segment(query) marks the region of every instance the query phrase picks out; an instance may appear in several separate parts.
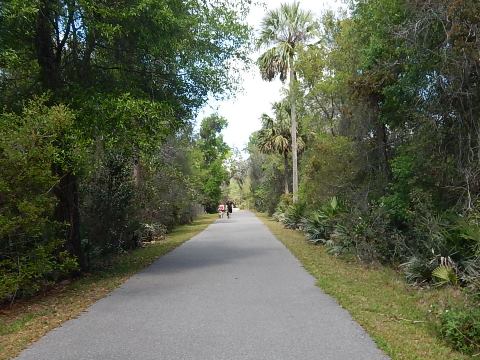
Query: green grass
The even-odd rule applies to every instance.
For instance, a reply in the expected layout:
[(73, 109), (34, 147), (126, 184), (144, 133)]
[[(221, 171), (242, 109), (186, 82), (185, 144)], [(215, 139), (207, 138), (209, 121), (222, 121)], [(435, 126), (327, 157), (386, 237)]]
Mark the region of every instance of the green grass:
[(353, 259), (342, 259), (327, 254), (324, 247), (309, 243), (301, 232), (285, 229), (281, 224), (262, 214), (257, 214), (277, 238), (296, 256), (303, 265), (317, 280), (317, 285), (337, 300), (372, 337), (379, 347), (393, 359), (467, 359), (468, 357), (453, 350), (437, 336), (437, 316), (445, 307), (465, 301), (464, 296), (461, 292), (453, 288), (435, 289), (415, 289), (408, 286), (400, 274), (389, 268), (378, 266), (366, 266)]
[(216, 215), (206, 215), (200, 217), (191, 224), (177, 227), (168, 235), (166, 239), (136, 250), (112, 258), (101, 271), (95, 272), (78, 279), (69, 284), (62, 286), (58, 286), (47, 293), (26, 301), (19, 301), (11, 307), (0, 309), (0, 360), (13, 358), (29, 345), (51, 330), (66, 321), (77, 316), (90, 305), (104, 296), (123, 283), (131, 276), (144, 268), (156, 259), (172, 250), (203, 230), (216, 219)]

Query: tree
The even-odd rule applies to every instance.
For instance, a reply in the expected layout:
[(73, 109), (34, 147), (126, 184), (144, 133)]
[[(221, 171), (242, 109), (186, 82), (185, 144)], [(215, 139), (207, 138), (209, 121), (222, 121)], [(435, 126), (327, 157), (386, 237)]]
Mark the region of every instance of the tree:
[(226, 119), (217, 114), (213, 114), (203, 119), (200, 127), (198, 143), (198, 147), (202, 155), (202, 160), (199, 164), (200, 180), (200, 185), (203, 198), (203, 204), (208, 212), (215, 212), (222, 196), (222, 185), (228, 181), (228, 172), (225, 167), (225, 161), (230, 150), (228, 146), (224, 141), (221, 133), (228, 123)]
[[(291, 126), (291, 122), (289, 118), (289, 110), (286, 103), (277, 103), (273, 105), (275, 114), (275, 119), (265, 114), (262, 115), (262, 127), (258, 132), (258, 136), (257, 140), (259, 149), (264, 153), (278, 153), (283, 157), (285, 177), (284, 182), (284, 190), (285, 194), (289, 194), (289, 183), (288, 176), (289, 154), (292, 148)], [(297, 147), (300, 152), (304, 147), (304, 143), (301, 137), (298, 136)]]
[[(23, 101), (35, 94), (50, 93), (48, 105), (65, 104), (76, 114), (73, 126), (77, 131), (77, 141), (87, 143), (98, 150), (92, 151), (93, 163), (102, 162), (102, 153), (110, 151), (113, 159), (124, 158), (122, 165), (127, 175), (133, 168), (138, 172), (138, 161), (143, 157), (149, 158), (167, 137), (187, 127), (197, 109), (206, 102), (208, 94), (218, 95), (233, 88), (235, 82), (229, 69), (232, 58), (245, 58), (248, 27), (241, 20), (249, 2), (243, 0), (231, 6), (223, 0), (210, 4), (195, 0), (186, 2), (167, 0), (156, 1), (144, 0), (112, 1), (41, 0), (33, 2), (0, 1), (0, 106), (20, 113)], [(54, 189), (58, 200), (55, 214), (58, 221), (69, 225), (66, 230), (67, 244), (79, 261), (80, 265), (84, 266), (81, 244), (80, 187), (87, 169), (74, 167), (72, 161), (66, 161), (59, 166), (52, 166), (59, 180)], [(60, 135), (56, 142), (68, 153), (69, 146)]]
[(29, 102), (21, 114), (0, 113), (0, 190), (0, 302), (6, 299), (13, 300), (18, 296), (31, 294), (40, 289), (43, 284), (48, 284), (69, 272), (77, 268), (77, 260), (67, 254), (63, 247), (64, 241), (56, 236), (56, 232), (64, 226), (51, 218), (56, 202), (52, 190), (59, 180), (51, 171), (52, 163), (57, 164), (66, 160), (56, 141), (60, 133), (70, 138), (74, 115), (64, 106), (46, 107), (43, 99), (36, 99)]
[(296, 81), (295, 62), (299, 47), (305, 44), (315, 36), (316, 28), (316, 23), (311, 12), (301, 10), (298, 1), (291, 4), (282, 4), (279, 9), (273, 10), (268, 12), (262, 21), (260, 35), (258, 42), (258, 48), (269, 48), (258, 58), (258, 63), (263, 79), (270, 81), (279, 76), (281, 81), (285, 81), (289, 72), (290, 103), (291, 109), (292, 169), (293, 167), (293, 199), (295, 203), (298, 198), (298, 165), (297, 156), (298, 152), (297, 139), (296, 100)]
[[(9, 274), (20, 277), (21, 270), (35, 264), (31, 256), (39, 244), (39, 229), (47, 229), (45, 237), (56, 239), (48, 253), (55, 256), (67, 249), (82, 269), (88, 266), (88, 254), (98, 257), (137, 246), (137, 232), (146, 224), (173, 226), (190, 218), (191, 210), (199, 202), (201, 186), (197, 186), (195, 168), (204, 164), (193, 139), (193, 120), (198, 109), (212, 96), (220, 96), (235, 89), (237, 77), (230, 67), (247, 59), (249, 28), (244, 22), (250, 0), (228, 1), (127, 0), (123, 1), (66, 0), (11, 1), (0, 0), (0, 132), (0, 160), (5, 163), (0, 172), (0, 208), (13, 189), (31, 188), (10, 199), (8, 212), (1, 212), (12, 226), (0, 229), (0, 247), (23, 233), (16, 230), (16, 201), (20, 201), (25, 211), (24, 217), (33, 216), (24, 237), (32, 238), (17, 253), (25, 262), (8, 259)], [(68, 129), (45, 129), (45, 138), (35, 140), (35, 132), (26, 131), (35, 127), (35, 117), (57, 120), (60, 108), (68, 117)], [(35, 286), (18, 280), (26, 294), (47, 278), (57, 279), (54, 266), (45, 272)], [(16, 173), (15, 160), (26, 152), (36, 157), (25, 164), (25, 172)], [(33, 117), (29, 99), (42, 97), (42, 109)], [(28, 140), (32, 138), (28, 147), (11, 147), (16, 139)], [(223, 180), (223, 160), (218, 160), (214, 167), (222, 175), (211, 178)], [(14, 151), (3, 159), (3, 149)], [(0, 280), (5, 272), (0, 264)], [(0, 262), (5, 259), (1, 248)], [(59, 226), (44, 226), (48, 222)]]
[(249, 154), (248, 163), (249, 167), (248, 176), (246, 182), (249, 185), (244, 188), (245, 197), (250, 206), (260, 211), (273, 214), (284, 190), (284, 183), (285, 175), (280, 171), (283, 161), (277, 153), (264, 153), (259, 150), (258, 131), (251, 135), (247, 148)]

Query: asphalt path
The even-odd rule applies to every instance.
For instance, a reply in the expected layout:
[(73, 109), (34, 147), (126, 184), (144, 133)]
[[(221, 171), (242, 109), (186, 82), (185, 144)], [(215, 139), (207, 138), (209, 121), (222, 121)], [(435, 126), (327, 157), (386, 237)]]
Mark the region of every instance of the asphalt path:
[(50, 360), (117, 359), (160, 360), (291, 360), (366, 360), (387, 359), (359, 325), (354, 322), (348, 313), (314, 284), (314, 279), (289, 252), (251, 212), (235, 212), (231, 219), (219, 219), (196, 237), (158, 260), (148, 268), (134, 276), (108, 296), (93, 305), (79, 317), (52, 331), (20, 355), (19, 359)]

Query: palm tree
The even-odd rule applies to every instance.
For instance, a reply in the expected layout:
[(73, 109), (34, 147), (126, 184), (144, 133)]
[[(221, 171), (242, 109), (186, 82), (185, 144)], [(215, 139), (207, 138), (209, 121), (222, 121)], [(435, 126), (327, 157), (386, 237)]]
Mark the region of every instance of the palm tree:
[(262, 22), (260, 34), (258, 41), (258, 47), (268, 49), (258, 58), (258, 63), (263, 80), (271, 81), (278, 75), (281, 81), (285, 81), (289, 72), (290, 101), (292, 159), (293, 167), (293, 201), (296, 202), (298, 198), (298, 165), (297, 156), (298, 152), (296, 111), (295, 107), (296, 97), (295, 88), (296, 90), (295, 59), (298, 48), (314, 37), (316, 30), (316, 23), (311, 12), (301, 10), (297, 1), (290, 4), (282, 4), (279, 9), (268, 11)]
[[(261, 118), (262, 126), (258, 133), (258, 147), (261, 152), (266, 153), (278, 153), (284, 158), (284, 169), (285, 173), (284, 178), (284, 188), (285, 194), (289, 194), (288, 163), (289, 154), (292, 148), (291, 145), (291, 126), (289, 116), (289, 110), (287, 104), (283, 103), (277, 103), (273, 105), (275, 115), (275, 119), (264, 113)], [(298, 150), (301, 151), (304, 147), (304, 143), (301, 137), (299, 137), (297, 143)]]

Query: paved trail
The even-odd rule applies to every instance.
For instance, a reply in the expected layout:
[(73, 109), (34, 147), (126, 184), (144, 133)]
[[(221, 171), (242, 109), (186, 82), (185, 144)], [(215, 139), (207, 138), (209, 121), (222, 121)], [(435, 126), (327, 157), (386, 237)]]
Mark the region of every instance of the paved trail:
[(387, 359), (364, 332), (339, 305), (314, 285), (314, 280), (288, 251), (252, 213), (238, 212), (230, 219), (221, 219), (190, 241), (160, 259), (144, 271), (136, 275), (109, 296), (99, 301), (80, 317), (51, 332), (20, 355), (19, 359), (52, 360), (83, 359), (104, 360), (110, 359), (139, 360), (326, 360), (334, 359), (365, 360)]

